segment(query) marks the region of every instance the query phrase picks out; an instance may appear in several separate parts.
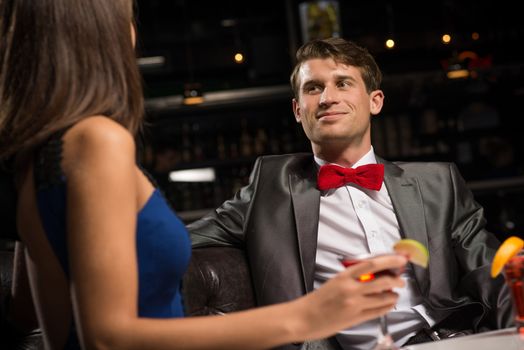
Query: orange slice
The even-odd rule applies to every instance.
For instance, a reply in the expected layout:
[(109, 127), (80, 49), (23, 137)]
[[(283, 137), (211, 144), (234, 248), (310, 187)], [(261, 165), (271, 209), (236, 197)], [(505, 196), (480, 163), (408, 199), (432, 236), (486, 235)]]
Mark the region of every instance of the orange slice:
[(413, 239), (402, 239), (395, 243), (393, 249), (398, 253), (407, 256), (408, 260), (414, 264), (418, 265), (424, 268), (427, 268), (429, 259), (429, 253), (427, 249), (424, 245), (417, 241)]
[(505, 264), (514, 256), (524, 247), (524, 240), (514, 236), (511, 236), (504, 241), (498, 249), (493, 259), (491, 270), (491, 277), (494, 278), (501, 272)]

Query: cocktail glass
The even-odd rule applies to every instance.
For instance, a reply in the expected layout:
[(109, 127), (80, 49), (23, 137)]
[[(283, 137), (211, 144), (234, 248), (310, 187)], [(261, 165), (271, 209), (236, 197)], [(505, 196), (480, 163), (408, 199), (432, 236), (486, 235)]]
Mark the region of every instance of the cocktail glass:
[[(379, 317), (379, 334), (377, 338), (377, 343), (373, 349), (376, 350), (395, 350), (399, 349), (395, 345), (393, 339), (388, 330), (387, 315), (383, 315)], [(378, 277), (387, 275), (392, 276), (398, 276), (403, 273), (404, 269), (386, 269), (378, 272), (359, 275), (358, 281), (363, 283), (371, 281)], [(363, 260), (378, 256), (378, 255), (369, 254), (367, 255), (362, 255), (350, 257), (340, 257), (339, 259), (344, 266), (347, 267), (357, 264)]]
[(524, 335), (524, 250), (520, 250), (516, 255), (510, 258), (504, 266), (504, 269), (506, 282), (511, 292), (514, 308), (516, 313), (515, 320), (516, 326), (519, 333)]

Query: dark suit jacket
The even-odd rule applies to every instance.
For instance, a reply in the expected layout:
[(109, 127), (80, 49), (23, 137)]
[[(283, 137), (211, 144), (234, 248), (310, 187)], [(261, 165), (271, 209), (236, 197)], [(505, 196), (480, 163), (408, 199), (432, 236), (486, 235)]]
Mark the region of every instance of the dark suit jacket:
[[(453, 164), (443, 163), (393, 163), (377, 158), (385, 167), (385, 183), (392, 201), (400, 227), (401, 236), (416, 239), (428, 247), (430, 255), (429, 269), (414, 267), (417, 285), (427, 304), (435, 310), (467, 310), (466, 318), (471, 320), (471, 329), (478, 331), (507, 327), (512, 324), (511, 305), (502, 275), (494, 280), (490, 278), (490, 263), (499, 243), (495, 237), (484, 229), (483, 210), (474, 200), (464, 181)], [(254, 166), (249, 185), (241, 189), (233, 198), (211, 213), (188, 227), (195, 247), (208, 246), (235, 246), (246, 250), (258, 305), (268, 305), (300, 297), (313, 289), (320, 197), (320, 191), (316, 188), (317, 168), (311, 153), (260, 157)]]

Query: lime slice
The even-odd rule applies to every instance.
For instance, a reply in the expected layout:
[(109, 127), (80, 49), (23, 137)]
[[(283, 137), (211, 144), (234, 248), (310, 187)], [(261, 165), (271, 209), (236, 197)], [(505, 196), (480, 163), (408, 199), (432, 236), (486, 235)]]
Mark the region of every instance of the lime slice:
[(395, 243), (393, 248), (396, 253), (401, 254), (407, 256), (408, 260), (414, 264), (418, 265), (424, 268), (427, 268), (429, 259), (429, 253), (427, 249), (424, 245), (417, 241), (413, 239), (402, 239)]
[(524, 246), (524, 240), (514, 236), (511, 236), (504, 241), (498, 249), (493, 259), (491, 270), (491, 277), (494, 278), (500, 273), (506, 263), (521, 250)]

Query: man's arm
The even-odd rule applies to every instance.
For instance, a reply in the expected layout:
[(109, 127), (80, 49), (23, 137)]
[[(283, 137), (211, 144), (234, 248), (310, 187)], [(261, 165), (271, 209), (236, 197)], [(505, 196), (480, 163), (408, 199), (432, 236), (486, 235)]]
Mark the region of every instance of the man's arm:
[(251, 204), (256, 194), (262, 160), (258, 157), (250, 176), (249, 184), (238, 191), (233, 198), (229, 199), (216, 209), (202, 218), (188, 225), (187, 228), (191, 235), (192, 243), (194, 248), (210, 246), (231, 246), (240, 248), (244, 247), (246, 221), (249, 215)]
[(463, 270), (459, 288), (465, 294), (471, 295), (477, 301), (482, 302), (485, 308), (485, 313), (480, 321), (479, 327), (490, 329), (506, 328), (513, 324), (511, 300), (503, 276), (499, 275), (497, 279), (491, 279), (490, 274), (491, 263), (494, 255), (500, 243), (494, 235), (486, 230), (483, 208), (475, 201), (471, 192), (467, 187), (455, 165), (450, 165), (450, 172), (454, 194), (453, 220), (450, 227), (452, 235), (455, 256)]

